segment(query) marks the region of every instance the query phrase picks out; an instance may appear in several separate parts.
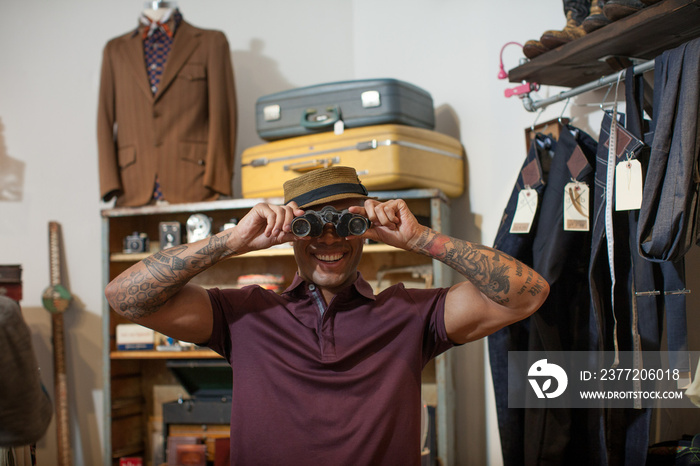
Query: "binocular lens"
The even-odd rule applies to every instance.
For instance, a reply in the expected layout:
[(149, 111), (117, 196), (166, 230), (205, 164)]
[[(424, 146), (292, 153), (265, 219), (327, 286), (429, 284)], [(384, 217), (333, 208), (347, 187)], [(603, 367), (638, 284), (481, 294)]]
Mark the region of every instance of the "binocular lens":
[(304, 237), (310, 234), (311, 228), (310, 222), (306, 218), (302, 217), (297, 217), (292, 221), (291, 226), (292, 233), (298, 237)]
[(349, 220), (348, 225), (348, 230), (351, 235), (362, 235), (368, 228), (368, 221), (364, 217), (356, 216)]

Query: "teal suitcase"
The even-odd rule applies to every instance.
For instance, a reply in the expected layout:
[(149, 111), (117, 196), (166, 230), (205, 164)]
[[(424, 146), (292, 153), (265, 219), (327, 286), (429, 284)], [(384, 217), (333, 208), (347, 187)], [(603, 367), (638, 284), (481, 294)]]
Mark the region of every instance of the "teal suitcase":
[(388, 78), (356, 80), (327, 83), (293, 89), (260, 97), (256, 103), (256, 130), (261, 138), (269, 141), (337, 130), (339, 125), (344, 129), (383, 124), (399, 124), (433, 130), (435, 126), (435, 117), (432, 97), (429, 92), (405, 81)]

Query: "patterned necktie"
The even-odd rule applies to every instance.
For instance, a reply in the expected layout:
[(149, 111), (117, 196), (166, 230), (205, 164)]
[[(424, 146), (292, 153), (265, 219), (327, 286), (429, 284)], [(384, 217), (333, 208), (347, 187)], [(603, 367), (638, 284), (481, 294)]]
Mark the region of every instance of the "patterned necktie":
[[(170, 52), (173, 40), (174, 33), (177, 26), (179, 13), (177, 10), (168, 10), (159, 21), (154, 21), (144, 15), (140, 16), (140, 23), (144, 26), (141, 34), (143, 40), (144, 54), (149, 80), (150, 88), (153, 95), (157, 93), (167, 58)], [(169, 24), (173, 15), (175, 20), (172, 29)]]

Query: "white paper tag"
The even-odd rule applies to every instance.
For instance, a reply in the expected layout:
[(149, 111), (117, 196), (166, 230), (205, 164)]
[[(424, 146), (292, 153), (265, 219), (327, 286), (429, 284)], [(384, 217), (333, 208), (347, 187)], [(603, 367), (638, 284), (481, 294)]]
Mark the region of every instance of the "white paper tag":
[(343, 134), (344, 130), (344, 124), (343, 120), (339, 120), (335, 122), (334, 127), (334, 132), (336, 135), (340, 135)]
[(615, 208), (617, 211), (630, 210), (636, 210), (641, 208), (643, 187), (641, 163), (637, 160), (632, 159), (618, 163), (615, 169)]
[(570, 182), (565, 186), (564, 193), (564, 223), (563, 227), (565, 231), (589, 231), (590, 227), (590, 203), (589, 205), (590, 193), (589, 187), (586, 183), (580, 182)]
[(515, 234), (525, 234), (529, 233), (536, 214), (538, 194), (534, 189), (527, 188), (520, 191), (518, 195), (518, 200), (512, 224), (511, 223), (510, 233)]

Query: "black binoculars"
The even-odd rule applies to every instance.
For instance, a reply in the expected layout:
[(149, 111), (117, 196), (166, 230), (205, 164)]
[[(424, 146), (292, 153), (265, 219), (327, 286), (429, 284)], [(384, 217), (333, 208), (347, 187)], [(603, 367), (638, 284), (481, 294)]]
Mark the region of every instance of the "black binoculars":
[(294, 218), (291, 224), (292, 233), (298, 237), (320, 237), (327, 222), (333, 224), (339, 237), (346, 237), (352, 235), (361, 235), (369, 228), (370, 224), (369, 220), (361, 215), (350, 213), (347, 209), (340, 211), (331, 206), (325, 206), (319, 211), (310, 210), (306, 211), (304, 215)]

